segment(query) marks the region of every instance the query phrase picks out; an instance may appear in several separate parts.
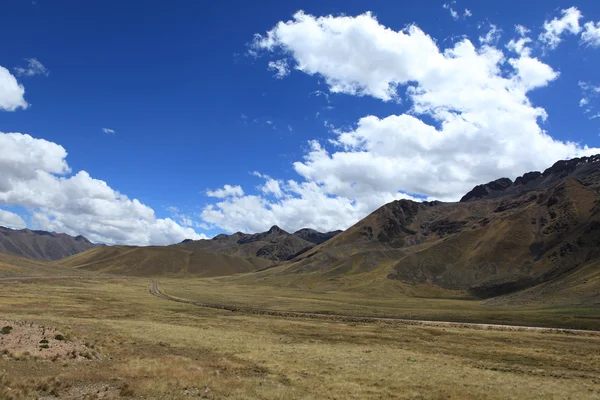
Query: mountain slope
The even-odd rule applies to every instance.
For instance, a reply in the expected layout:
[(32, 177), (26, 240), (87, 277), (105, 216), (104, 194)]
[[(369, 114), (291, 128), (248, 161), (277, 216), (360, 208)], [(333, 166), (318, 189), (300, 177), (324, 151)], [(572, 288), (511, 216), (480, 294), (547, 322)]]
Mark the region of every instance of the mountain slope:
[(27, 229), (19, 230), (15, 230), (0, 226), (0, 253), (10, 254), (42, 261), (53, 261), (85, 251), (96, 246), (84, 237), (82, 236), (73, 237), (69, 235), (55, 232), (35, 231)]
[(3, 278), (30, 276), (71, 276), (75, 275), (80, 276), (90, 274), (85, 272), (82, 274), (70, 268), (57, 265), (52, 265), (46, 262), (39, 261), (4, 253), (0, 253), (0, 279)]
[(272, 262), (259, 258), (246, 258), (222, 254), (218, 254), (172, 246), (163, 247), (157, 246), (144, 247), (122, 246), (112, 246), (110, 247), (100, 247), (51, 263), (54, 266), (58, 266), (112, 274), (135, 276), (184, 275), (190, 274), (200, 277), (207, 277), (227, 275), (245, 272), (250, 272), (270, 266)]
[(527, 174), (513, 182), (507, 178), (477, 187), (457, 203), (395, 201), (380, 208), (344, 232), (324, 243), (298, 256), (283, 269), (277, 268), (277, 274), (311, 274), (323, 281), (342, 278), (346, 281), (377, 277), (409, 283), (423, 283), (454, 290), (465, 290), (476, 296), (489, 297), (516, 291), (561, 278), (600, 259), (600, 156), (559, 162), (542, 173)]
[[(237, 233), (232, 235), (219, 235), (212, 240), (186, 241), (179, 244), (164, 247), (158, 246), (141, 247), (129, 246), (108, 246), (99, 247), (53, 262), (51, 265), (106, 273), (135, 276), (188, 275), (198, 277), (222, 276), (255, 271), (273, 266), (275, 262), (291, 258), (315, 246), (315, 243), (303, 239), (274, 226), (267, 232), (252, 234)], [(310, 230), (308, 237), (314, 241), (323, 241), (337, 233), (324, 234)]]
[(204, 251), (219, 254), (225, 254), (243, 257), (259, 257), (274, 261), (284, 261), (292, 258), (312, 248), (316, 245), (324, 242), (339, 233), (340, 231), (326, 233), (322, 233), (309, 229), (304, 229), (292, 234), (289, 233), (276, 226), (274, 226), (266, 232), (253, 234), (246, 234), (239, 232), (231, 235), (221, 234), (209, 240), (185, 241), (175, 246), (184, 248)]

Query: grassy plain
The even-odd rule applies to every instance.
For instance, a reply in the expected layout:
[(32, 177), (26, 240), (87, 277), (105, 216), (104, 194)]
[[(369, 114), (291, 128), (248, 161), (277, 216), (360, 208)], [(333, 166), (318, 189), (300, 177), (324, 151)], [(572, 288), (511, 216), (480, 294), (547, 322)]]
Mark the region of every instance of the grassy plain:
[[(0, 398), (182, 398), (349, 399), (384, 398), (412, 399), (517, 398), (600, 398), (600, 336), (529, 332), (514, 332), (416, 326), (401, 324), (356, 323), (249, 315), (170, 302), (148, 294), (149, 279), (125, 278), (116, 280), (58, 280), (0, 283), (0, 315), (2, 319), (28, 321), (55, 328), (94, 349), (101, 358), (90, 360), (43, 360), (32, 355), (8, 353), (0, 357)], [(219, 280), (161, 279), (161, 286), (169, 294), (235, 302), (278, 308), (363, 312), (389, 314), (404, 301), (406, 309), (422, 311), (436, 304), (433, 299), (394, 300), (385, 296), (372, 300), (353, 298), (351, 294), (298, 291), (281, 288), (276, 290), (231, 283), (219, 289)], [(465, 316), (483, 312), (482, 306), (457, 297), (440, 300), (466, 309)], [(441, 305), (431, 311), (431, 316), (444, 316)]]
[(338, 283), (325, 286), (321, 283), (311, 288), (307, 281), (300, 287), (290, 287), (287, 282), (280, 281), (278, 286), (268, 282), (261, 286), (258, 279), (248, 280), (246, 275), (239, 276), (189, 280), (158, 278), (163, 291), (172, 296), (205, 303), (215, 303), (254, 308), (366, 316), (393, 317), (410, 319), (518, 325), (578, 329), (591, 329), (600, 330), (600, 306), (588, 303), (562, 302), (531, 301), (518, 304), (506, 304), (496, 299), (487, 301), (469, 296), (466, 292), (446, 290), (430, 285), (413, 285), (387, 279), (364, 279), (365, 286), (348, 286)]

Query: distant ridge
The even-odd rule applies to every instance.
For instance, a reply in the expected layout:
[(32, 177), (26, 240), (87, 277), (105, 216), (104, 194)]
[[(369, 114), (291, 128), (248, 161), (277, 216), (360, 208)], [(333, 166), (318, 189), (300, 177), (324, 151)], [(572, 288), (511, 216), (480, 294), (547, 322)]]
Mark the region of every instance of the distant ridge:
[(86, 238), (80, 235), (75, 237), (62, 233), (50, 232), (39, 230), (31, 230), (27, 229), (17, 230), (0, 226), (0, 253), (9, 254), (41, 261), (55, 261), (87, 250), (97, 246)]
[(322, 233), (311, 229), (303, 229), (291, 234), (275, 225), (265, 232), (252, 234), (237, 232), (231, 235), (221, 234), (209, 240), (202, 240), (194, 241), (187, 239), (177, 245), (192, 249), (201, 250), (214, 253), (232, 255), (244, 257), (259, 257), (274, 261), (283, 261), (291, 259), (330, 239), (342, 231)]
[(586, 178), (591, 173), (597, 170), (600, 160), (600, 154), (595, 156), (577, 158), (566, 160), (560, 160), (543, 172), (535, 171), (529, 172), (519, 177), (513, 182), (508, 178), (501, 178), (475, 187), (461, 198), (460, 202), (464, 202), (479, 199), (495, 198), (503, 196), (524, 193), (532, 190), (549, 188), (562, 179), (569, 177), (580, 180)]

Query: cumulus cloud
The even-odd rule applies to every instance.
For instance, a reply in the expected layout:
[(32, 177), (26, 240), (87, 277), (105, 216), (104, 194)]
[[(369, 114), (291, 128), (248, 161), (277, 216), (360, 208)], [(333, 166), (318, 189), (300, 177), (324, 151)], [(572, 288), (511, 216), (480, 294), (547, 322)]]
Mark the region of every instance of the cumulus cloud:
[(584, 29), (581, 35), (581, 39), (582, 43), (588, 46), (595, 47), (600, 47), (600, 22), (588, 22), (584, 25)]
[(186, 238), (199, 239), (206, 236), (197, 234), (193, 229), (183, 227), (169, 218), (161, 219), (156, 217), (153, 209), (113, 189), (104, 181), (92, 178), (85, 170), (72, 175), (71, 170), (66, 161), (67, 152), (63, 147), (55, 143), (20, 133), (0, 133), (0, 205), (20, 205), (31, 210), (31, 223), (36, 228), (83, 235), (96, 242), (111, 244), (129, 244), (142, 245), (175, 243)]
[(210, 197), (222, 198), (231, 197), (236, 197), (243, 196), (244, 192), (241, 186), (232, 186), (226, 184), (222, 188), (214, 190), (207, 190), (206, 195)]
[(2, 226), (14, 229), (22, 229), (26, 228), (26, 222), (18, 215), (9, 211), (0, 209), (0, 226)]
[(102, 128), (102, 131), (107, 134), (111, 135), (115, 135), (116, 133), (117, 132), (113, 129), (109, 128)]
[(527, 45), (533, 41), (528, 37), (521, 37), (518, 39), (511, 39), (506, 46), (508, 50), (512, 51), (516, 53), (522, 57), (529, 57), (531, 54), (531, 48)]
[(14, 111), (20, 108), (25, 109), (29, 106), (24, 97), (25, 90), (23, 85), (19, 84), (16, 78), (11, 74), (9, 70), (1, 66), (0, 67), (0, 110), (7, 111)]
[[(223, 200), (205, 207), (201, 214), (201, 218), (210, 225), (231, 232), (241, 231), (246, 232), (257, 232), (266, 230), (273, 225), (277, 225), (290, 232), (306, 227), (323, 231), (328, 231), (347, 228), (370, 212), (385, 203), (402, 198), (415, 198), (402, 194), (377, 193), (359, 194), (355, 199), (329, 194), (322, 186), (315, 182), (299, 182), (292, 180), (283, 183), (277, 182), (279, 190), (275, 200), (269, 200), (269, 196), (259, 195), (248, 195), (236, 197), (229, 197)], [(267, 192), (274, 188), (269, 177), (264, 178), (266, 183), (262, 187)]]
[(47, 68), (39, 61), (35, 58), (24, 59), (29, 64), (25, 67), (15, 67), (14, 70), (17, 76), (24, 76), (29, 77), (39, 75), (48, 76), (49, 72)]
[[(432, 199), (457, 200), (475, 185), (505, 176), (514, 178), (528, 171), (545, 169), (557, 160), (600, 152), (598, 149), (553, 139), (541, 126), (548, 116), (545, 110), (532, 104), (528, 92), (547, 86), (559, 76), (558, 71), (533, 56), (527, 45), (531, 40), (524, 37), (513, 41), (509, 49), (517, 54), (512, 56), (489, 44), (478, 46), (466, 38), (443, 49), (415, 24), (398, 31), (382, 26), (370, 12), (356, 16), (313, 16), (298, 11), (290, 21), (278, 23), (264, 35), (256, 35), (252, 46), (259, 55), (266, 54), (279, 59), (285, 55), (297, 70), (323, 79), (331, 92), (359, 96), (369, 96), (385, 101), (401, 99), (410, 108), (405, 113), (383, 117), (368, 115), (358, 120), (352, 128), (331, 129), (332, 139), (324, 143), (311, 141), (303, 159), (292, 164), (300, 179), (278, 184), (282, 197), (270, 198), (269, 177), (259, 174), (265, 181), (261, 194), (231, 197), (206, 207), (201, 216), (205, 221), (227, 230), (259, 230), (275, 223), (294, 229), (305, 226), (323, 230), (345, 228), (386, 202), (413, 194)], [(565, 31), (554, 22), (548, 30), (557, 33)]]
[(544, 31), (540, 34), (539, 39), (541, 41), (550, 49), (554, 49), (561, 43), (563, 34), (579, 34), (581, 31), (581, 27), (578, 21), (583, 17), (580, 11), (575, 7), (569, 7), (571, 8), (561, 10), (562, 18), (555, 18), (550, 21), (545, 21), (543, 27)]

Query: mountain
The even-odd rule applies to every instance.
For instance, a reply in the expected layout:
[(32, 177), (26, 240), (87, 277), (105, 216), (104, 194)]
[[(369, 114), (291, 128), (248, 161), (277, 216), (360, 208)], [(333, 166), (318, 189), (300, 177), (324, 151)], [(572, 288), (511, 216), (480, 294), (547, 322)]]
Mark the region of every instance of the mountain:
[(267, 232), (252, 234), (238, 232), (231, 235), (221, 234), (209, 240), (202, 240), (194, 241), (186, 240), (175, 246), (215, 253), (246, 257), (259, 257), (273, 261), (283, 261), (291, 259), (301, 254), (337, 235), (340, 231), (323, 233), (310, 229), (302, 229), (293, 234), (288, 233), (277, 226), (273, 226)]
[[(347, 284), (354, 282), (366, 282), (365, 278), (382, 279), (407, 283), (432, 285), (446, 289), (466, 291), (472, 295), (485, 298), (501, 295), (560, 280), (567, 281), (566, 277), (584, 270), (593, 276), (600, 263), (600, 155), (558, 162), (543, 172), (528, 173), (514, 181), (504, 178), (476, 187), (456, 203), (395, 201), (380, 208), (344, 232), (296, 257), (284, 266), (273, 270), (278, 275), (312, 276), (313, 280), (325, 282), (341, 280)], [(588, 294), (600, 298), (598, 279), (594, 278), (587, 287)]]
[(267, 260), (257, 257), (249, 258), (213, 253), (174, 246), (151, 246), (147, 247), (125, 246), (112, 246), (108, 247), (98, 247), (82, 253), (51, 263), (52, 266), (119, 275), (137, 276), (184, 275), (190, 274), (199, 277), (210, 277), (235, 274), (245, 272), (250, 272), (265, 268), (273, 264)]
[(295, 232), (294, 235), (304, 240), (318, 245), (332, 238), (342, 232), (341, 230), (334, 231), (325, 233), (322, 233), (312, 229), (305, 228)]
[(74, 237), (67, 234), (26, 229), (20, 230), (15, 230), (0, 226), (0, 253), (10, 254), (42, 261), (53, 261), (85, 251), (96, 246), (83, 236), (78, 236)]
[(538, 171), (529, 172), (519, 177), (513, 182), (508, 178), (501, 178), (483, 185), (479, 185), (465, 195), (460, 201), (463, 202), (484, 199), (494, 198), (520, 194), (537, 189), (547, 189), (557, 184), (559, 181), (569, 177), (578, 180), (585, 181), (590, 185), (597, 184), (596, 179), (597, 168), (600, 161), (600, 154), (589, 157), (585, 157), (559, 161), (542, 173)]
[(29, 277), (40, 276), (88, 276), (92, 275), (84, 270), (82, 274), (70, 268), (58, 265), (51, 265), (50, 263), (17, 256), (10, 254), (0, 253), (0, 279), (5, 278), (9, 278), (18, 276), (21, 277), (25, 276)]
[(210, 277), (252, 272), (272, 267), (281, 260), (287, 260), (314, 247), (316, 242), (322, 242), (338, 232), (325, 233), (309, 230), (301, 230), (299, 235), (304, 235), (308, 240), (303, 239), (297, 235), (288, 233), (275, 225), (269, 231), (253, 234), (245, 234), (240, 232), (230, 235), (219, 235), (210, 240), (185, 240), (177, 245), (140, 247), (132, 246), (100, 246), (64, 259), (53, 262), (51, 266), (103, 273), (133, 276), (170, 276), (193, 275), (197, 277)]

